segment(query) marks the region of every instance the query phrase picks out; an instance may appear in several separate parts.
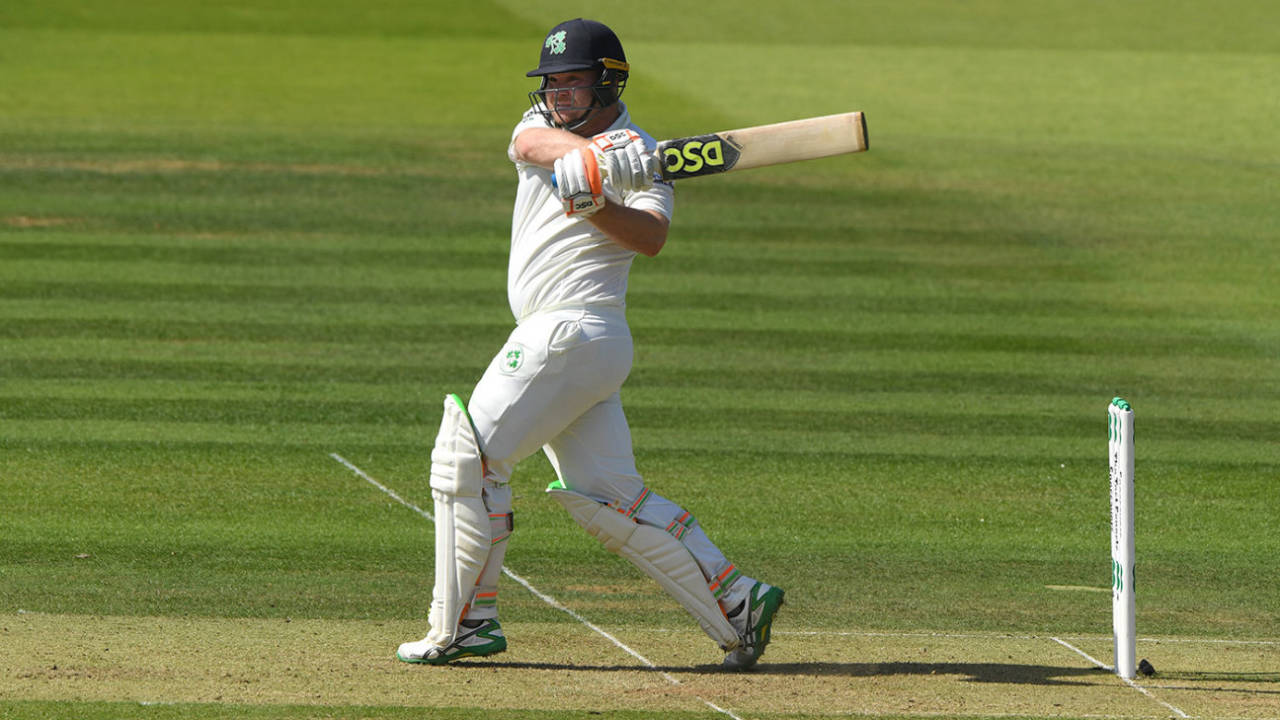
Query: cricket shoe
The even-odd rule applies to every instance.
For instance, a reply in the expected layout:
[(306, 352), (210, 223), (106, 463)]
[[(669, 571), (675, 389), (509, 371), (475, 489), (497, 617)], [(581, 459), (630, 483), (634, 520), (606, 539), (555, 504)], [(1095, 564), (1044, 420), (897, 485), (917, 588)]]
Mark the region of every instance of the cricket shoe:
[(459, 627), (457, 638), (446, 647), (442, 648), (426, 639), (400, 644), (395, 657), (404, 662), (437, 665), (442, 665), (462, 658), (488, 656), (507, 650), (507, 642), (497, 618), (481, 620), (463, 620)]
[(784, 593), (782, 589), (760, 582), (755, 582), (739, 611), (728, 619), (741, 638), (741, 644), (725, 656), (722, 667), (735, 670), (743, 670), (754, 666), (765, 650), (771, 638), (771, 628), (774, 617), (784, 600)]

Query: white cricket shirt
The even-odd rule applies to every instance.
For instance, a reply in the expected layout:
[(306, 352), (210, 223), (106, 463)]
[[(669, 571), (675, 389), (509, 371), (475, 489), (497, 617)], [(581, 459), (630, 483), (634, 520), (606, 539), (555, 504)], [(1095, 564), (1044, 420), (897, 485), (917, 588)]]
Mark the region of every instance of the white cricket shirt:
[[(562, 201), (551, 181), (553, 171), (517, 161), (514, 149), (514, 139), (525, 129), (550, 127), (540, 113), (531, 108), (514, 129), (507, 156), (515, 163), (519, 181), (513, 213), (508, 275), (508, 297), (511, 310), (518, 322), (536, 313), (563, 307), (624, 306), (630, 267), (637, 253), (614, 243), (585, 219), (566, 217)], [(619, 198), (610, 191), (609, 199), (639, 210), (655, 210), (670, 219), (673, 213), (674, 193), (671, 183), (656, 182), (650, 190), (625, 193)], [(609, 130), (629, 128), (641, 135), (648, 150), (656, 149), (656, 141), (632, 122), (624, 104), (621, 115)]]

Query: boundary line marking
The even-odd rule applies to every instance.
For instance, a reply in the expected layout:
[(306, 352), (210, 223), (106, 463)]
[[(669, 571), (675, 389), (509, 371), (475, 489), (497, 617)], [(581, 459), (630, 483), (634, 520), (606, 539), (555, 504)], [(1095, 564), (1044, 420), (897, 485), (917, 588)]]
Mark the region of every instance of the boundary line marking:
[[(669, 673), (658, 669), (656, 664), (609, 633), (566, 606), (553, 597), (538, 590), (532, 584), (503, 565), (502, 573), (524, 587), (535, 596), (553, 608), (563, 612), (610, 642), (648, 667), (657, 671), (661, 677), (672, 685), (681, 686), (681, 682)], [(341, 464), (358, 476), (404, 506), (434, 524), (434, 517), (428, 512), (409, 502), (350, 462), (337, 453), (330, 453), (329, 457)], [(692, 696), (713, 710), (737, 720), (744, 720), (730, 710), (721, 707), (697, 694)]]
[[(1127, 678), (1118, 678), (1126, 684), (1172, 712), (1180, 718), (1189, 718), (1190, 716), (1177, 707), (1156, 697), (1144, 687), (1140, 685), (1135, 681)], [(1050, 637), (1051, 640), (1083, 657), (1097, 667), (1114, 673), (1114, 666), (1107, 665), (1092, 657), (1083, 651), (1057, 637)]]

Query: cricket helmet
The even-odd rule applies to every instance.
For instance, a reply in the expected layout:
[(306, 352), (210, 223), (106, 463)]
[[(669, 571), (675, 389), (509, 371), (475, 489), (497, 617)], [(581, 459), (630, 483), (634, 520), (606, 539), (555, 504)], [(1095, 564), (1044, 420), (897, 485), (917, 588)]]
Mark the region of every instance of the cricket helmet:
[[(586, 123), (595, 111), (611, 106), (618, 102), (626, 84), (629, 68), (621, 42), (610, 28), (596, 21), (578, 18), (563, 22), (551, 29), (542, 45), (538, 67), (527, 73), (527, 77), (542, 77), (540, 88), (529, 93), (531, 104), (552, 124), (571, 130)], [(569, 107), (558, 104), (556, 109), (564, 111), (586, 110), (582, 117), (569, 125), (560, 124), (546, 99), (553, 88), (548, 87), (547, 75), (592, 69), (600, 74), (590, 87), (592, 98), (590, 105)]]

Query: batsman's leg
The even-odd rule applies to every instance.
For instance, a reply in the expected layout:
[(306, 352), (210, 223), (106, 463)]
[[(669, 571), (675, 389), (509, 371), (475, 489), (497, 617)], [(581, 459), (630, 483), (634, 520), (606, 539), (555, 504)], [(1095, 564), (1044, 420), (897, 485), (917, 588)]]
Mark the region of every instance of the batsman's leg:
[(708, 585), (740, 639), (737, 647), (730, 650), (724, 660), (724, 667), (734, 669), (747, 669), (756, 663), (771, 640), (772, 620), (785, 599), (783, 590), (743, 575), (709, 538), (695, 518), (680, 506), (646, 488), (630, 503), (639, 522), (664, 528), (687, 547), (708, 579)]
[(633, 499), (617, 507), (618, 512), (630, 513), (639, 523), (663, 529), (682, 543), (696, 561), (706, 580), (708, 589), (715, 598), (738, 638), (737, 646), (728, 648), (723, 666), (733, 669), (747, 669), (756, 663), (771, 640), (772, 620), (783, 602), (784, 591), (742, 574), (710, 539), (695, 518), (680, 506), (645, 487)]
[[(612, 550), (629, 558), (655, 579), (693, 615), (712, 639), (729, 652), (725, 665), (736, 668), (747, 667), (756, 662), (768, 644), (773, 616), (782, 603), (783, 591), (745, 576), (727, 559), (689, 512), (646, 487), (635, 468), (629, 430), (617, 393), (582, 416), (544, 449), (561, 479), (552, 495), (562, 502), (579, 523)], [(566, 490), (588, 498), (618, 517), (650, 530), (635, 532), (604, 514), (597, 517), (594, 508), (562, 493)], [(695, 571), (699, 588), (687, 587), (691, 569)], [(645, 561), (645, 555), (664, 558), (662, 562)]]
[(465, 407), (455, 394), (445, 398), (442, 422), (432, 454), (430, 483), (434, 502), (436, 554), (435, 581), (430, 617), (431, 630), (425, 639), (399, 646), (397, 657), (406, 662), (440, 664), (462, 657), (491, 654), (505, 649), (506, 643), (496, 620), (463, 622), (463, 617), (476, 599), (477, 587), (490, 556), (495, 539), (493, 518), (485, 500), (484, 463), (478, 438)]
[(574, 520), (611, 551), (627, 558), (658, 583), (697, 619), (702, 628), (725, 650), (736, 648), (740, 639), (708, 588), (706, 582), (689, 552), (675, 539), (662, 530), (636, 522), (608, 505), (566, 488), (562, 482), (557, 481), (546, 491), (565, 507)]
[[(437, 548), (436, 585), (431, 614), (432, 634), (418, 642), (402, 645), (399, 654), (405, 661), (438, 664), (462, 657), (491, 654), (506, 648), (506, 640), (497, 621), (497, 594), (508, 537), (511, 531), (511, 492), (507, 484), (515, 464), (535, 451), (610, 391), (622, 382), (629, 367), (630, 337), (603, 338), (602, 319), (575, 309), (538, 316), (518, 325), (475, 387), (468, 408), (456, 417), (461, 401), (446, 402), (446, 413), (432, 461), (432, 484), (437, 510)], [(477, 549), (473, 556), (458, 553), (469, 533), (488, 539), (483, 558)], [(609, 362), (593, 362), (604, 347), (613, 349)], [(456, 458), (465, 458), (458, 468), (477, 466), (464, 473), (450, 471)], [(446, 439), (460, 435), (475, 440), (460, 444)], [(453, 452), (456, 444), (467, 445), (464, 452)]]
[(514, 529), (511, 488), (505, 482), (499, 483), (486, 477), (483, 498), (489, 517), (492, 544), (488, 558), (477, 582), (475, 595), (463, 620), (489, 620), (497, 618), (498, 585), (501, 575), (509, 536)]

